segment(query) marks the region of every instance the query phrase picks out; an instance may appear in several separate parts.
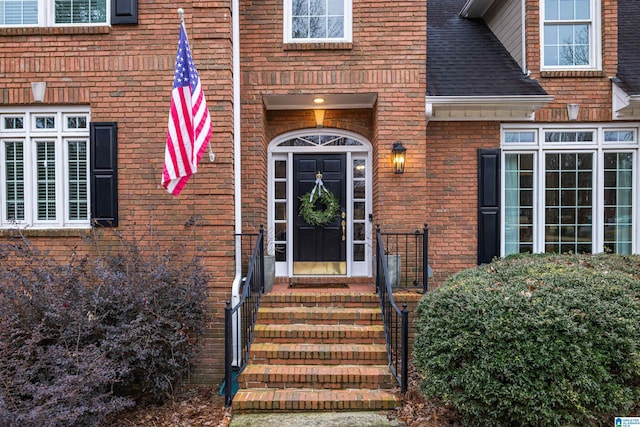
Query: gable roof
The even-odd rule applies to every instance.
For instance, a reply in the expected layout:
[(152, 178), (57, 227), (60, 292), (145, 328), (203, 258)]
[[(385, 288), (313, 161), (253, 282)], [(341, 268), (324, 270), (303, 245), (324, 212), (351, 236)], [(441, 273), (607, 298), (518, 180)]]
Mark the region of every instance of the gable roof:
[(640, 46), (638, 43), (640, 39), (640, 27), (637, 20), (640, 16), (640, 2), (637, 0), (618, 0), (618, 67), (616, 84), (629, 95), (636, 95), (640, 94)]
[(468, 0), (429, 0), (427, 8), (427, 96), (508, 96), (547, 95), (544, 89), (534, 80), (525, 75), (518, 64), (481, 19), (465, 19), (458, 15)]
[(553, 100), (537, 82), (522, 72), (521, 68), (484, 22), (480, 19), (466, 19), (460, 16), (462, 10), (486, 9), (486, 0), (479, 1), (480, 5), (474, 9), (473, 0), (427, 0), (427, 75), (426, 112), (428, 120), (470, 121), (475, 120), (511, 121), (534, 120), (535, 111)]

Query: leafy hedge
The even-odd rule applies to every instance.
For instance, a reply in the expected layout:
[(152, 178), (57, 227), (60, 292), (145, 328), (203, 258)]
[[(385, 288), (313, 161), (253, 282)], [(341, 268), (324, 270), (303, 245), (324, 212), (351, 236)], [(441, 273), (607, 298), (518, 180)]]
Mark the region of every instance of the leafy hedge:
[(206, 287), (208, 279), (197, 258), (185, 259), (183, 250), (144, 255), (135, 244), (125, 242), (120, 253), (92, 258), (73, 256), (68, 263), (56, 263), (44, 252), (34, 249), (26, 240), (20, 243), (0, 245), (0, 425), (41, 426), (80, 425), (98, 425), (109, 416), (131, 405), (142, 396), (162, 402), (175, 386), (186, 379), (198, 353), (198, 337), (207, 322)]
[(426, 396), (437, 397), (454, 406), (467, 425), (500, 426), (516, 425), (549, 426), (612, 424), (613, 416), (627, 415), (640, 400), (640, 257), (607, 255), (585, 256), (563, 255), (531, 255), (510, 257), (488, 265), (464, 271), (452, 277), (436, 291), (426, 295), (419, 303), (416, 322), (418, 330), (414, 351), (414, 363), (423, 376), (421, 388)]

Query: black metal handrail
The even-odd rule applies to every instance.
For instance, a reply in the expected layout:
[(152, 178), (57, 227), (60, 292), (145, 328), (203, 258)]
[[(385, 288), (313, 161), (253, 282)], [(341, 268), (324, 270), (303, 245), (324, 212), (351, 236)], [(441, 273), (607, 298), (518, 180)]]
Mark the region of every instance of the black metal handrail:
[(428, 226), (425, 224), (422, 231), (418, 230), (411, 233), (389, 232), (381, 233), (378, 239), (382, 238), (389, 271), (389, 277), (393, 289), (408, 288), (422, 288), (422, 292), (427, 292), (430, 273), (428, 263)]
[(235, 235), (243, 249), (243, 237), (249, 237), (250, 241), (256, 236), (255, 246), (246, 267), (246, 274), (242, 280), (241, 295), (239, 300), (233, 307), (231, 301), (226, 301), (225, 314), (225, 378), (224, 382), (225, 402), (226, 407), (231, 405), (234, 393), (234, 382), (247, 364), (251, 344), (261, 296), (264, 291), (264, 232), (262, 224), (258, 235), (252, 234)]
[[(402, 305), (402, 311), (393, 299), (393, 281), (398, 281), (402, 282), (402, 277), (406, 283), (413, 276), (412, 286), (422, 285), (423, 292), (427, 291), (429, 277), (428, 256), (428, 228), (425, 224), (422, 234), (418, 230), (414, 233), (380, 233), (380, 226), (376, 226), (376, 290), (380, 296), (380, 306), (389, 362), (389, 369), (400, 385), (401, 392), (406, 393), (408, 387), (409, 371), (409, 314), (406, 303)], [(389, 262), (387, 258), (390, 241), (395, 247), (396, 252), (405, 255), (404, 259), (409, 259), (411, 245), (415, 248), (415, 260), (411, 262), (407, 261), (403, 264), (391, 263), (400, 270), (393, 273), (393, 280), (389, 271)], [(417, 280), (422, 278), (422, 284)]]

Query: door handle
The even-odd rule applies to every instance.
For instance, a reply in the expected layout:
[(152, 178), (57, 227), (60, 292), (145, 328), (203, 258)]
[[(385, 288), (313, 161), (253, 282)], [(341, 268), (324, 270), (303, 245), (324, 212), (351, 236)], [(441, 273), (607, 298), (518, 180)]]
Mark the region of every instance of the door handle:
[(342, 231), (342, 241), (345, 241), (346, 239), (346, 212), (343, 211), (341, 215), (342, 219), (341, 223)]

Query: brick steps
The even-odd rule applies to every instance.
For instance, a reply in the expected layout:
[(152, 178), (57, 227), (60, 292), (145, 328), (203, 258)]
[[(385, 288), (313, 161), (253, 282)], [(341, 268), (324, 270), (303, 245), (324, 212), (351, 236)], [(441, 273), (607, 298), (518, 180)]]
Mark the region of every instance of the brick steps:
[(243, 412), (276, 411), (344, 411), (393, 409), (400, 404), (400, 398), (389, 390), (398, 386), (389, 368), (378, 297), (375, 293), (335, 292), (315, 292), (307, 290), (297, 290), (293, 292), (265, 294), (262, 298), (249, 356), (249, 363), (237, 380), (240, 388), (233, 401), (234, 411)]
[(287, 388), (291, 387), (335, 389), (340, 388), (360, 388), (365, 389), (392, 388), (394, 379), (387, 365), (371, 365), (367, 366), (357, 365), (268, 365), (250, 364), (245, 370), (241, 378), (244, 382), (239, 384), (241, 388)]
[(255, 363), (266, 364), (316, 364), (320, 363), (328, 365), (349, 364), (358, 364), (369, 365), (385, 363), (387, 359), (386, 344), (372, 344), (368, 345), (358, 344), (332, 344), (298, 343), (284, 344), (256, 342), (252, 344), (250, 360)]
[(298, 324), (302, 323), (325, 324), (357, 324), (370, 325), (374, 322), (381, 322), (382, 316), (379, 308), (366, 308), (362, 307), (344, 308), (339, 308), (331, 307), (260, 307), (257, 320), (258, 324)]
[(266, 341), (274, 343), (302, 343), (311, 341), (323, 343), (331, 343), (350, 342), (359, 344), (381, 342), (384, 338), (384, 330), (382, 325), (350, 325), (340, 324), (336, 325), (326, 324), (317, 325), (311, 324), (267, 324), (261, 325), (259, 324), (255, 326), (254, 335), (259, 341)]
[(393, 393), (381, 390), (347, 389), (335, 390), (298, 388), (290, 389), (266, 389), (239, 390), (234, 399), (234, 410), (247, 412), (264, 411), (311, 411), (315, 410), (328, 411), (337, 411), (341, 410), (350, 411), (377, 410), (392, 409), (398, 406), (401, 399)]

